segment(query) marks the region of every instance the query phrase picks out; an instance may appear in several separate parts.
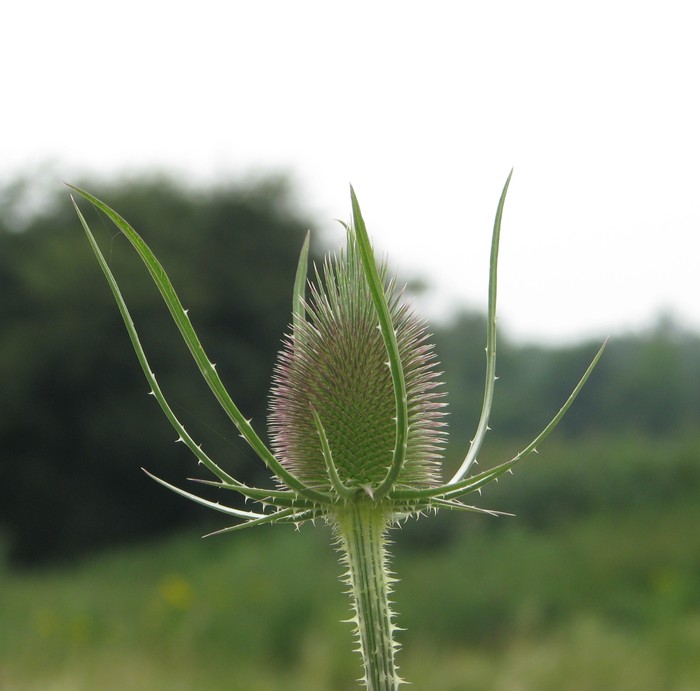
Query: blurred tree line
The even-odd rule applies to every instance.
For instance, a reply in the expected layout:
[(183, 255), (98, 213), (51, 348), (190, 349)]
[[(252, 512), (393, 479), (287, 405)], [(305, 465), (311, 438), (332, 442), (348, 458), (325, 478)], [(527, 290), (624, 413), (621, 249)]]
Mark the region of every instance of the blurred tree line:
[[(0, 188), (0, 528), (15, 562), (36, 564), (176, 528), (202, 518), (201, 509), (161, 489), (138, 471), (139, 465), (182, 486), (185, 475), (197, 475), (185, 446), (173, 443), (175, 435), (151, 397), (111, 295), (85, 239), (66, 192), (59, 190), (36, 200), (30, 183), (19, 182)], [(284, 179), (270, 179), (247, 186), (229, 184), (196, 190), (163, 178), (149, 177), (87, 186), (114, 207), (146, 237), (170, 275), (207, 350), (240, 408), (264, 434), (268, 388), (277, 348), (290, 318), (291, 285), (305, 230), (314, 224), (299, 210)], [(613, 338), (604, 357), (557, 434), (574, 438), (623, 434), (664, 437), (700, 431), (700, 338), (663, 320), (649, 333)], [(146, 271), (124, 240), (105, 219), (83, 208), (125, 293), (155, 373), (185, 426), (225, 468), (238, 477), (264, 483), (266, 474), (208, 394)], [(500, 337), (496, 404), (491, 425), (501, 438), (523, 439), (539, 430), (561, 406), (599, 344), (589, 343), (563, 348), (518, 345)], [(480, 410), (484, 373), (485, 319), (479, 314), (461, 313), (433, 332), (449, 390), (451, 447), (463, 450), (473, 432)]]
[[(654, 327), (643, 333), (612, 336), (594, 373), (557, 429), (557, 435), (636, 434), (647, 437), (700, 432), (700, 335), (684, 330), (668, 316), (661, 316)], [(550, 420), (567, 398), (603, 341), (593, 341), (562, 347), (514, 344), (500, 334), (498, 343), (497, 380), (491, 426), (499, 435), (522, 440), (532, 436)], [(479, 415), (484, 381), (484, 349), (486, 321), (482, 315), (461, 313), (445, 327), (434, 331), (439, 356), (445, 365), (449, 395), (451, 438), (467, 444)], [(472, 420), (472, 430), (461, 423)]]

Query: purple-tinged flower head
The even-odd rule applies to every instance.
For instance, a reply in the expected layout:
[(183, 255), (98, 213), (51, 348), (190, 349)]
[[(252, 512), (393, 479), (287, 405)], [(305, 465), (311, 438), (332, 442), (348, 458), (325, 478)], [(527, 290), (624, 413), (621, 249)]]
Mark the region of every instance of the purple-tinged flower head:
[[(316, 279), (305, 307), (306, 318), (295, 325), (285, 339), (276, 364), (270, 403), (269, 427), (275, 455), (286, 468), (308, 486), (327, 491), (332, 485), (314, 417), (314, 410), (324, 429), (339, 478), (347, 487), (376, 487), (386, 477), (393, 455), (396, 431), (396, 401), (386, 348), (359, 253), (355, 231), (348, 229), (346, 251), (325, 260), (321, 271), (316, 270)], [(402, 300), (393, 280), (386, 282), (384, 266), (381, 272), (405, 380), (408, 414), (408, 432), (406, 458), (395, 485), (408, 488), (432, 487), (440, 482), (439, 471), (446, 434), (442, 396), (434, 351), (424, 324)]]

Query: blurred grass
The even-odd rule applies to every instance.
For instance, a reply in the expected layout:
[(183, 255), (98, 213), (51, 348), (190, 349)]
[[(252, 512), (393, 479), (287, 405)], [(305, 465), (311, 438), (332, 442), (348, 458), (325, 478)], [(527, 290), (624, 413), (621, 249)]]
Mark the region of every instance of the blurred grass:
[[(593, 440), (570, 448), (567, 460), (555, 460), (561, 450), (554, 444), (537, 460), (479, 500), (481, 505), (518, 510), (518, 519), (449, 515), (409, 523), (396, 533), (395, 571), (401, 576), (395, 596), (402, 633), (401, 670), (417, 690), (580, 691), (607, 689), (645, 691), (698, 691), (700, 687), (700, 499), (697, 468), (700, 463), (700, 441), (688, 439), (675, 442)], [(0, 690), (11, 691), (238, 689), (245, 691), (341, 691), (353, 689), (360, 669), (348, 625), (338, 623), (349, 615), (328, 528), (293, 531), (279, 526), (205, 541), (190, 533), (168, 541), (107, 553), (84, 562), (37, 572), (0, 571)]]

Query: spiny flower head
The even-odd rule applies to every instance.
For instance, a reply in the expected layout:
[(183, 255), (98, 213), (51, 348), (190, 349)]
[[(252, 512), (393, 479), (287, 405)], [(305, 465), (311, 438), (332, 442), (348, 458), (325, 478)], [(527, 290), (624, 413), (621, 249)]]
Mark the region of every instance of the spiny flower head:
[[(376, 488), (386, 476), (392, 461), (396, 434), (396, 410), (395, 393), (385, 344), (361, 259), (355, 229), (347, 226), (347, 244), (344, 252), (326, 259), (321, 271), (316, 270), (309, 301), (303, 303), (305, 318), (297, 320), (285, 340), (276, 365), (271, 398), (269, 424), (273, 448), (280, 462), (306, 485), (330, 492), (332, 484), (324, 457), (314, 412), (322, 424), (339, 478), (348, 487)], [(397, 486), (414, 488), (435, 486), (439, 480), (441, 452), (445, 437), (443, 411), (434, 351), (424, 325), (407, 306), (392, 280), (386, 281), (386, 270), (384, 265), (380, 271), (404, 376), (407, 401), (408, 429), (405, 459), (396, 479)]]

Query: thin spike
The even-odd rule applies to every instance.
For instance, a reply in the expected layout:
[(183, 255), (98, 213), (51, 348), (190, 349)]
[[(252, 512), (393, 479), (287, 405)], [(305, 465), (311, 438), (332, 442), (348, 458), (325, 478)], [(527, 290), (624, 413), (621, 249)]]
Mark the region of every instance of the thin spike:
[(389, 492), (396, 481), (405, 461), (407, 437), (408, 413), (406, 401), (406, 384), (394, 327), (391, 317), (384, 287), (380, 277), (358, 201), (353, 188), (351, 186), (351, 197), (354, 229), (356, 234), (360, 257), (367, 280), (391, 367), (392, 380), (394, 389), (397, 419), (395, 444), (392, 460), (385, 478), (374, 492), (374, 498), (379, 499)]
[(217, 502), (210, 501), (181, 489), (159, 478), (148, 471), (144, 467), (142, 469), (149, 477), (170, 490), (192, 501), (208, 508), (240, 518), (251, 519), (255, 520), (269, 517), (265, 514), (262, 514), (240, 510), (235, 508), (222, 505)]
[(311, 406), (311, 411), (321, 443), (322, 451), (331, 484), (338, 495), (346, 499), (349, 499), (356, 495), (356, 490), (346, 486), (343, 482), (339, 475), (333, 459), (332, 454), (326, 433), (319, 415), (313, 406)]
[(513, 174), (511, 169), (501, 194), (497, 209), (492, 236), (490, 260), (488, 303), (488, 317), (486, 355), (486, 378), (482, 410), (474, 439), (462, 464), (448, 484), (454, 484), (465, 478), (475, 457), (479, 452), (488, 427), (488, 423), (492, 407), (495, 384), (496, 352), (496, 320), (498, 258), (502, 217), (508, 188)]
[(300, 254), (295, 277), (292, 308), (294, 333), (299, 335), (301, 325), (305, 318), (305, 292), (308, 268), (308, 259), (310, 240), (310, 231), (308, 231), (305, 237)]

